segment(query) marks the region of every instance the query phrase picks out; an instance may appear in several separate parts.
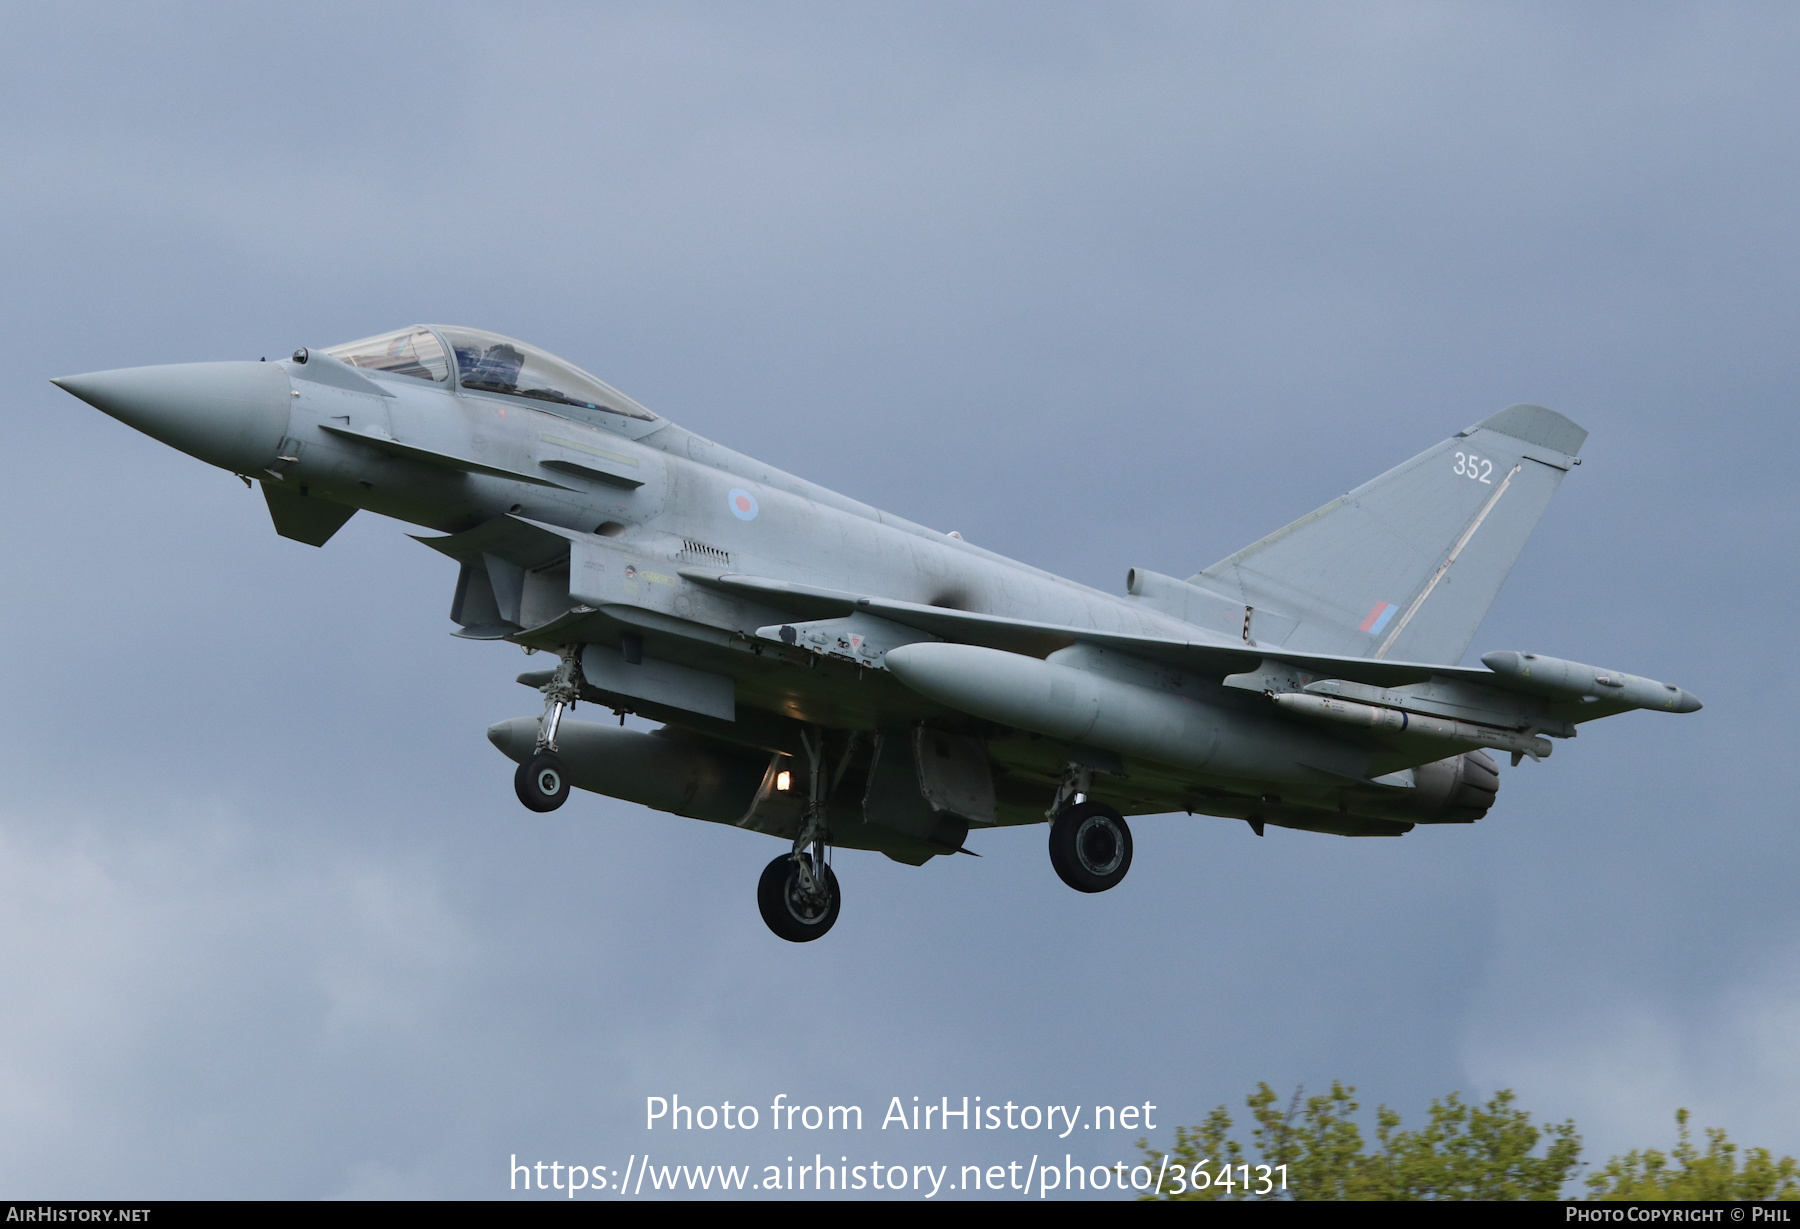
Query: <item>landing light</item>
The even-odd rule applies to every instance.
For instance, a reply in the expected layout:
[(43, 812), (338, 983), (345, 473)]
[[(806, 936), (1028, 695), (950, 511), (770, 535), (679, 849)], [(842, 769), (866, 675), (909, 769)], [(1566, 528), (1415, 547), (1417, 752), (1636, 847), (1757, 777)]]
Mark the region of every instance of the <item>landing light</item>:
[(791, 788), (791, 773), (788, 771), (782, 771), (777, 774), (775, 787), (778, 792), (788, 792)]

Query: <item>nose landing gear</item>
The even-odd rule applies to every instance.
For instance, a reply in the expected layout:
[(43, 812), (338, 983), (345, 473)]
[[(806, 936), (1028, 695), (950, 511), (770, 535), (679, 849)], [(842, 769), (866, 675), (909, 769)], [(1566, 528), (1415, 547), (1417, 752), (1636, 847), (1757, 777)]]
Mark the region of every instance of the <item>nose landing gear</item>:
[(568, 798), (569, 786), (562, 763), (555, 754), (541, 753), (532, 756), (521, 763), (515, 773), (515, 791), (522, 804), (536, 812), (547, 813), (560, 807)]
[(545, 688), (546, 708), (539, 721), (539, 730), (535, 753), (521, 763), (515, 773), (515, 791), (522, 804), (534, 812), (547, 813), (560, 807), (567, 799), (570, 788), (566, 769), (557, 755), (556, 737), (564, 711), (574, 708), (582, 679), (579, 645), (565, 645), (561, 651), (561, 662)]

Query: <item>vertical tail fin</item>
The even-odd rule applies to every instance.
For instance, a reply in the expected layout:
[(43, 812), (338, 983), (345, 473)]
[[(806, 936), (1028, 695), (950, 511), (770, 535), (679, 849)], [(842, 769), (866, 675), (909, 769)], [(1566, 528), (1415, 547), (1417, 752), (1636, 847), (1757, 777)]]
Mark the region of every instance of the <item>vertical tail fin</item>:
[(1544, 406), (1513, 405), (1190, 578), (1190, 583), (1245, 605), (1287, 616), (1298, 623), (1280, 643), (1295, 650), (1448, 664), (1459, 661), (1540, 516), (1575, 460), (1588, 432)]

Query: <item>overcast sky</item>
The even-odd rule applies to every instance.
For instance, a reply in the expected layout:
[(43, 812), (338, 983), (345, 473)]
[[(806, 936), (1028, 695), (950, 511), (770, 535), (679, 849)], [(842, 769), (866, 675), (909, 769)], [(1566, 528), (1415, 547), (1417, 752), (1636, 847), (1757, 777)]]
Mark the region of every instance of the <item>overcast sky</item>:
[[(627, 1155), (757, 1164), (828, 1150), (857, 1160), (1003, 1163), (1038, 1154), (1129, 1160), (1134, 1136), (901, 1135), (873, 1124), (893, 1096), (1047, 1104), (1154, 1102), (1157, 1141), (1266, 1080), (1284, 1092), (1342, 1081), (1418, 1120), (1432, 1096), (1512, 1088), (1538, 1118), (1575, 1118), (1592, 1159), (1670, 1141), (1678, 1105), (1743, 1142), (1800, 1155), (1800, 837), (1793, 780), (1800, 158), (1800, 14), (1790, 5), (1036, 3), (12, 6), (0, 93), (0, 412), (6, 589), (0, 641), (0, 1196), (506, 1196), (508, 1157), (624, 1167)], [(1113, 592), (1133, 564), (1184, 576), (1513, 401), (1553, 405), (1593, 433), (1470, 651), (1535, 650), (1672, 680), (1707, 702), (1697, 716), (1632, 714), (1589, 726), (1550, 761), (1507, 770), (1485, 821), (1363, 842), (1179, 815), (1135, 820), (1136, 864), (1120, 890), (1083, 898), (1054, 878), (1039, 827), (977, 834), (980, 854), (909, 869), (870, 853), (842, 853), (843, 917), (827, 940), (794, 947), (765, 931), (753, 887), (776, 842), (584, 794), (546, 818), (522, 810), (485, 726), (538, 710), (517, 649), (449, 637), (453, 565), (364, 514), (321, 551), (275, 537), (258, 494), (59, 393), (49, 376), (136, 364), (283, 355), (424, 320), (480, 325), (557, 351), (688, 428), (881, 507)], [(838, 1137), (646, 1133), (645, 1096), (862, 1104), (870, 1129)]]

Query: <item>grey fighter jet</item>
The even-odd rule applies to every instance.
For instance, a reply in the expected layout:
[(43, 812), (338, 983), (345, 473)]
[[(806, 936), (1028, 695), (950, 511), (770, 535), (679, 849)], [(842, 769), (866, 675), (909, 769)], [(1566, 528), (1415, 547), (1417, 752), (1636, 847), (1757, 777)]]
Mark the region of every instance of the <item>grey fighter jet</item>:
[[(60, 378), (58, 386), (140, 431), (261, 487), (278, 534), (320, 547), (360, 508), (436, 531), (417, 539), (457, 564), (450, 616), (461, 638), (511, 641), (557, 661), (518, 680), (544, 693), (543, 713), (493, 724), (487, 737), (516, 764), (515, 789), (526, 808), (550, 812), (577, 788), (776, 837), (785, 848), (763, 871), (756, 897), (769, 928), (795, 943), (823, 936), (840, 912), (831, 849), (870, 849), (911, 865), (964, 850), (971, 830), (1047, 823), (1051, 865), (1069, 886), (1088, 894), (1116, 887), (1133, 861), (1127, 815), (1182, 811), (1341, 836), (1399, 836), (1419, 824), (1473, 823), (1493, 806), (1500, 777), (1491, 751), (1540, 760), (1583, 722), (1633, 709), (1692, 713), (1700, 701), (1674, 685), (1528, 652), (1487, 652), (1477, 668), (1457, 664), (1542, 511), (1577, 459), (1587, 432), (1557, 412), (1528, 404), (1508, 407), (1186, 580), (1132, 568), (1122, 595), (1091, 589), (854, 501), (685, 431), (573, 365), (520, 341), (465, 327), (417, 326), (272, 362), (239, 361), (134, 368)], [(661, 723), (654, 733), (567, 717), (580, 701)]]

